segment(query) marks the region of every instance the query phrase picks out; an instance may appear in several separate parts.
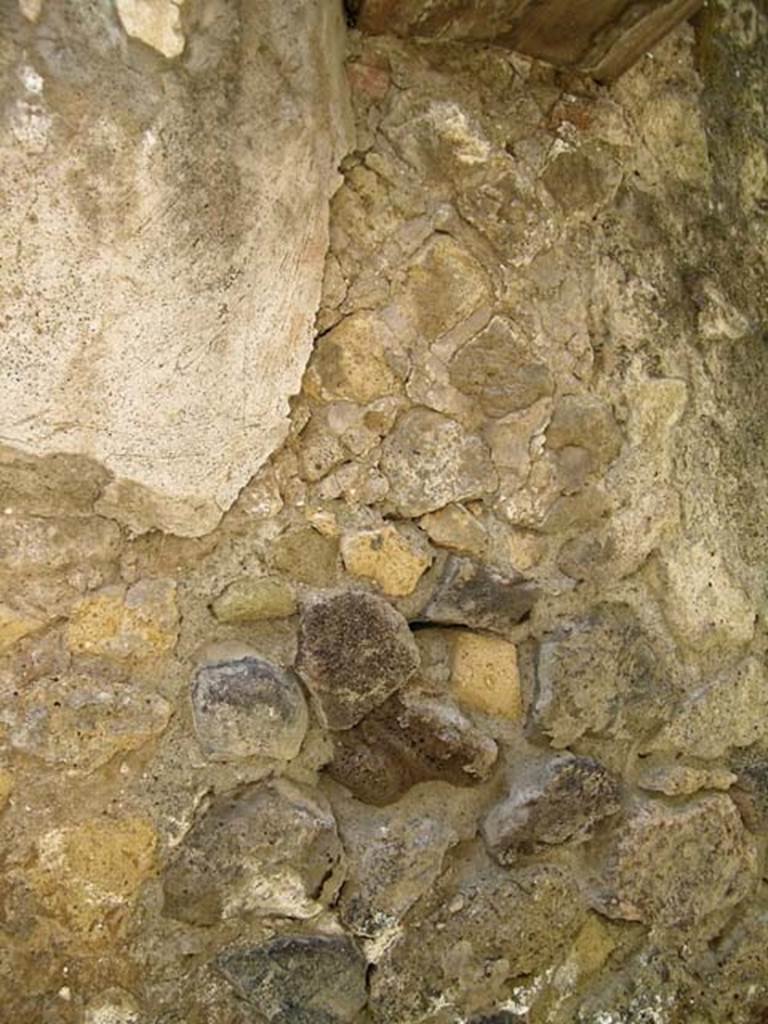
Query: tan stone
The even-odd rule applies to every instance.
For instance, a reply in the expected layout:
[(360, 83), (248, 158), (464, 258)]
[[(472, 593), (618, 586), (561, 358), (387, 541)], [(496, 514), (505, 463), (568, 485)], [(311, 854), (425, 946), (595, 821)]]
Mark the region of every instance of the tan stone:
[(271, 547), (270, 558), (273, 567), (298, 581), (311, 586), (324, 586), (333, 582), (337, 576), (339, 543), (338, 538), (323, 535), (311, 526), (306, 526), (287, 531), (275, 540)]
[(185, 45), (185, 38), (181, 30), (180, 17), (180, 9), (185, 0), (116, 0), (116, 6), (119, 18), (127, 34), (140, 40), (169, 59), (181, 55)]
[(366, 404), (382, 397), (395, 394), (401, 389), (400, 381), (387, 359), (387, 352), (394, 346), (391, 333), (384, 322), (372, 314), (362, 313), (346, 318), (319, 341), (306, 375), (306, 385), (310, 392), (315, 391), (327, 399), (344, 399), (362, 404)]
[(14, 782), (12, 774), (5, 769), (0, 769), (0, 811), (2, 811), (8, 802), (14, 787)]
[(516, 646), (500, 638), (464, 631), (456, 631), (453, 652), (452, 683), (454, 694), (461, 705), (483, 713), (502, 716), (514, 720), (521, 719), (522, 707)]
[(154, 872), (157, 837), (151, 823), (141, 818), (126, 818), (121, 820), (91, 819), (80, 824), (51, 831), (41, 837), (37, 845), (38, 861), (27, 877), (33, 889), (45, 903), (50, 914), (61, 919), (83, 939), (99, 943), (120, 930), (120, 926), (136, 897), (142, 884)]
[(392, 525), (381, 528), (363, 531), (343, 537), (341, 543), (342, 556), (347, 570), (354, 575), (372, 579), (387, 595), (397, 597), (412, 593), (421, 577), (430, 564), (431, 558), (423, 545), (419, 545)]
[(266, 577), (257, 579), (247, 578), (234, 581), (213, 602), (212, 609), (215, 616), (221, 623), (242, 623), (289, 617), (295, 613), (297, 606), (294, 590), (287, 582), (276, 577)]
[(42, 628), (43, 622), (34, 617), (25, 615), (4, 604), (0, 604), (0, 653), (9, 649), (20, 639)]
[(119, 662), (141, 661), (170, 653), (176, 644), (179, 622), (175, 583), (168, 580), (142, 580), (126, 590), (122, 587), (108, 587), (84, 598), (76, 608), (67, 630), (68, 644), (73, 652), (103, 656)]
[(480, 556), (484, 554), (487, 543), (486, 532), (476, 518), (461, 505), (452, 504), (426, 515), (420, 520), (420, 524), (434, 543), (439, 546)]

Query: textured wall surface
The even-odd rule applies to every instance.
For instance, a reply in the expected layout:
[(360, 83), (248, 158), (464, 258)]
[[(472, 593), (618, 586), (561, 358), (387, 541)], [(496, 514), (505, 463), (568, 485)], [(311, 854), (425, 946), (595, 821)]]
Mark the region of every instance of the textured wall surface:
[[(333, 200), (315, 343), (291, 412), (288, 435), (209, 534), (195, 538), (128, 529), (107, 469), (81, 454), (0, 454), (0, 1022), (35, 1024), (757, 1024), (768, 1017), (768, 702), (765, 567), (768, 551), (768, 444), (766, 440), (768, 189), (768, 19), (753, 2), (711, 5), (609, 88), (568, 76), (499, 47), (348, 33), (345, 56), (355, 130)], [(146, 44), (192, 55), (189, 12), (123, 1), (108, 24)], [(201, 247), (218, 238), (215, 219), (200, 221)], [(177, 96), (179, 73), (169, 56), (164, 87)], [(134, 49), (151, 71), (158, 51)], [(84, 111), (101, 100), (78, 92)]]
[(328, 200), (338, 183), (336, 167), (344, 146), (342, 19), (336, 5), (298, 0), (237, 4), (229, 0), (120, 0), (119, 4), (68, 2), (33, 4), (0, 3), (0, 157), (3, 211), (0, 246), (4, 325), (0, 340), (0, 357), (5, 371), (0, 420), (0, 442), (32, 454), (77, 453), (95, 458), (113, 474), (102, 504), (137, 531), (156, 527), (193, 536), (212, 529), (239, 491), (286, 434), (287, 397), (297, 390), (311, 345), (328, 235)]

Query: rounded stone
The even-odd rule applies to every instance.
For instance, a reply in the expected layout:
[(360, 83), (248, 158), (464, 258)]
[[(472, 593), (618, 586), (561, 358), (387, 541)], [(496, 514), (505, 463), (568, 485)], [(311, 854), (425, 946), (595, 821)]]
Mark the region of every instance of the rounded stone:
[(419, 663), (418, 649), (405, 619), (383, 599), (361, 591), (340, 591), (316, 597), (305, 605), (301, 613), (297, 670), (316, 698), (323, 721), (330, 729), (347, 729), (359, 722), (369, 711), (381, 704), (413, 675)]
[(249, 656), (241, 659), (207, 665), (198, 670), (193, 680), (191, 696), (195, 731), (205, 753), (211, 760), (227, 760), (260, 756), (289, 761), (298, 754), (308, 727), (308, 708), (299, 684), (292, 676), (261, 658)]

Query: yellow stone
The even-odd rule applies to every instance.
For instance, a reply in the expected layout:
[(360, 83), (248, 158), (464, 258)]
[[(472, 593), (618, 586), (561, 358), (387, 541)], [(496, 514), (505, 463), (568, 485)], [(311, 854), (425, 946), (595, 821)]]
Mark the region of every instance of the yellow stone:
[(354, 575), (371, 579), (388, 595), (394, 597), (405, 596), (413, 592), (419, 580), (431, 563), (431, 559), (428, 553), (392, 526), (386, 526), (381, 528), (363, 531), (343, 537), (341, 545), (342, 555), (347, 570)]
[(517, 721), (522, 715), (522, 708), (517, 653), (515, 645), (500, 638), (464, 631), (457, 631), (454, 639), (452, 665), (452, 685), (457, 701), (466, 707), (486, 714), (502, 716)]
[(139, 818), (128, 818), (120, 821), (93, 819), (77, 825), (48, 832), (38, 842), (38, 862), (29, 872), (30, 882), (51, 914), (65, 922), (71, 930), (88, 940), (101, 941), (119, 931), (143, 883), (154, 872), (157, 841), (156, 832), (149, 821)]
[(21, 614), (5, 604), (0, 604), (0, 653), (10, 649), (17, 641), (43, 627), (43, 622), (32, 617)]
[(393, 349), (391, 333), (383, 321), (372, 314), (362, 313), (347, 317), (319, 341), (306, 375), (305, 388), (309, 394), (316, 394), (328, 399), (344, 399), (365, 405), (381, 397), (396, 394), (401, 390), (400, 380), (388, 363), (388, 351)]
[(452, 504), (426, 515), (420, 520), (420, 524), (433, 542), (439, 546), (480, 556), (485, 552), (488, 538), (484, 529), (471, 513), (459, 505)]
[(13, 788), (13, 778), (10, 773), (0, 768), (0, 811), (2, 811), (8, 802)]
[(121, 662), (141, 661), (170, 653), (176, 645), (179, 621), (175, 583), (168, 580), (145, 580), (137, 583), (127, 590), (121, 587), (109, 587), (88, 596), (76, 607), (68, 627), (67, 636), (70, 649), (75, 653), (97, 655)]

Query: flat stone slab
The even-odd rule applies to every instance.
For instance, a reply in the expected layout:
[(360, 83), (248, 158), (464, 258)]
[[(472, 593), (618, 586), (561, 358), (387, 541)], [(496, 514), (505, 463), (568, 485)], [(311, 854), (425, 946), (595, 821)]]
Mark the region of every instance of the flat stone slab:
[(78, 0), (59, 0), (35, 5), (4, 4), (0, 16), (4, 76), (0, 111), (0, 160), (5, 214), (0, 225), (0, 280), (5, 320), (0, 342), (4, 386), (0, 414), (0, 442), (27, 455), (76, 454), (92, 457), (112, 473), (99, 507), (139, 532), (155, 528), (187, 536), (208, 532), (286, 434), (289, 396), (296, 393), (311, 349), (328, 237), (328, 202), (339, 181), (336, 168), (344, 149), (346, 109), (342, 63), (344, 39), (340, 5), (295, 0), (282, 5), (260, 0), (199, 18), (185, 10), (182, 29), (177, 2), (137, 3), (85, 5)]

